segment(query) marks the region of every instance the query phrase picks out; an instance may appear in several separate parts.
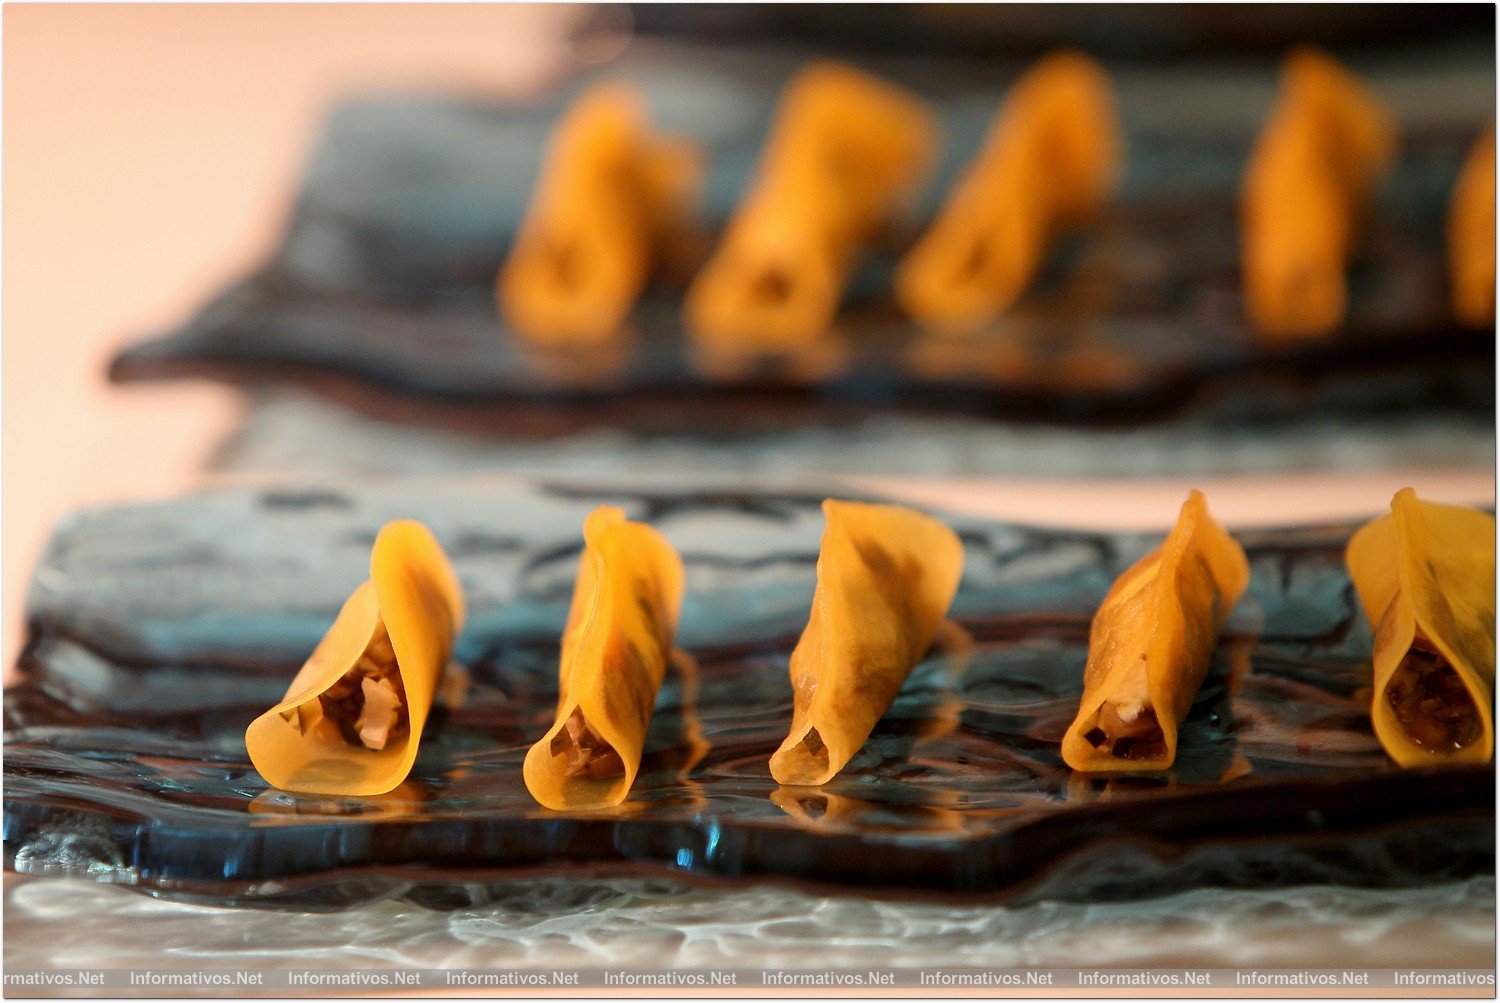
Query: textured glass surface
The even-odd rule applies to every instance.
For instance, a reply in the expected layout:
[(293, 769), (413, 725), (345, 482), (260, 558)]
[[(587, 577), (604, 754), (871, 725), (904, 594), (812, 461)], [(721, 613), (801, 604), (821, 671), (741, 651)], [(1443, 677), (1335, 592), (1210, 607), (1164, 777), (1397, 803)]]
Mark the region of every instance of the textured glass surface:
[(634, 877), (583, 881), (546, 877), (494, 886), (480, 904), (437, 911), (394, 899), (364, 904), (338, 914), (226, 909), (148, 898), (117, 888), (79, 881), (41, 880), (6, 875), (4, 962), (10, 970), (39, 967), (322, 968), (548, 968), (574, 966), (856, 968), (943, 967), (1282, 967), (1293, 968), (1493, 966), (1495, 886), (1491, 875), (1415, 888), (1361, 889), (1320, 886), (1270, 890), (1196, 889), (1143, 901), (1112, 903), (1040, 902), (1017, 906), (821, 897), (790, 889), (758, 886), (710, 891)]
[(1311, 415), (1287, 422), (1207, 421), (1193, 414), (1140, 427), (999, 423), (974, 417), (874, 415), (858, 420), (771, 430), (749, 422), (731, 431), (689, 426), (646, 432), (621, 425), (557, 437), (482, 437), (462, 426), (438, 428), (368, 417), (289, 386), (257, 388), (244, 422), (213, 455), (214, 470), (221, 473), (322, 475), (331, 470), (367, 476), (501, 472), (542, 477), (563, 469), (620, 477), (641, 469), (784, 478), (797, 472), (944, 477), (1019, 475), (1031, 477), (1207, 477), (1228, 473), (1356, 470), (1449, 467), (1490, 468), (1496, 449), (1494, 413), (1396, 413)]
[[(787, 366), (714, 382), (694, 370), (680, 332), (681, 289), (663, 287), (642, 300), (626, 350), (594, 356), (533, 358), (499, 325), (493, 279), (531, 193), (548, 129), (570, 94), (518, 108), (427, 95), (360, 100), (338, 108), (316, 153), (283, 245), (265, 268), (217, 298), (179, 333), (127, 349), (114, 363), (117, 379), (204, 375), (240, 380), (294, 378), (370, 407), (430, 420), (434, 414), (403, 407), (388, 391), (488, 409), (482, 426), (529, 433), (604, 422), (671, 427), (838, 419), (896, 408), (921, 413), (1137, 421), (1195, 401), (1226, 411), (1287, 415), (1318, 407), (1335, 414), (1402, 407), (1492, 409), (1494, 347), (1492, 333), (1456, 331), (1447, 313), (1442, 224), (1448, 189), (1490, 103), (1492, 69), (1488, 52), (1459, 48), (1416, 66), (1404, 52), (1364, 60), (1359, 68), (1399, 113), (1408, 141), (1364, 237), (1351, 282), (1348, 328), (1331, 340), (1271, 351), (1247, 332), (1240, 307), (1237, 187), (1247, 157), (1273, 95), (1277, 62), (1114, 65), (1129, 158), (1114, 209), (1090, 233), (1063, 240), (1034, 289), (1012, 310), (970, 340), (920, 336), (889, 302), (890, 268), (973, 154), (1020, 63), (903, 60), (875, 66), (934, 98), (944, 126), (943, 160), (913, 213), (866, 256), (835, 329)], [(703, 212), (710, 231), (730, 214), (749, 181), (779, 86), (796, 62), (760, 51), (700, 50), (645, 45), (608, 69), (639, 82), (661, 127), (697, 136), (709, 154)]]
[[(913, 674), (863, 751), (822, 790), (777, 788), (766, 767), (791, 718), (786, 658), (808, 612), (821, 519), (821, 493), (532, 484), (495, 479), (372, 486), (231, 487), (172, 502), (83, 512), (64, 523), (45, 555), (29, 596), (28, 682), (6, 693), (5, 842), (7, 863), (22, 874), (88, 876), (169, 895), (330, 907), (395, 895), (450, 909), (483, 901), (489, 886), (532, 876), (659, 875), (712, 882), (776, 879), (885, 897), (987, 893), (1012, 900), (1133, 898), (1198, 885), (1423, 884), (1493, 869), (1493, 769), (1394, 770), (1371, 735), (1364, 703), (1371, 635), (1354, 608), (1341, 557), (1348, 526), (1244, 534), (1253, 577), (1184, 731), (1177, 767), (1168, 775), (1106, 781), (1070, 776), (1056, 744), (1076, 710), (1089, 618), (1113, 578), (1158, 540), (1037, 530), (954, 518), (968, 557), (952, 629)], [(245, 761), (243, 727), (277, 699), (350, 590), (363, 579), (375, 530), (396, 516), (422, 517), (446, 546), (469, 595), (470, 623), (455, 654), (471, 678), (466, 699), (434, 717), (410, 780), (391, 795), (367, 799), (307, 798), (268, 789)], [(552, 719), (558, 634), (575, 571), (582, 518), (599, 502), (616, 503), (658, 527), (684, 555), (688, 591), (679, 638), (695, 664), (670, 675), (657, 704), (640, 777), (623, 807), (587, 815), (555, 814), (535, 806), (521, 783), (520, 758)]]

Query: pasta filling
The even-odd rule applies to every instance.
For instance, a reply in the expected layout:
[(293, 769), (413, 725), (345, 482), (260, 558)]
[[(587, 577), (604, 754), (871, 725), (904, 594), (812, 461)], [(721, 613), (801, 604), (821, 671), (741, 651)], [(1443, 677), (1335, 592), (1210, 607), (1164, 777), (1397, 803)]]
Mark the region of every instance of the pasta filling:
[(326, 740), (379, 751), (410, 732), (405, 690), (393, 648), (384, 624), (380, 622), (368, 646), (354, 666), (316, 699), (284, 712), (282, 716), (302, 734), (314, 733)]
[(1102, 704), (1093, 728), (1084, 734), (1084, 738), (1094, 747), (1117, 759), (1132, 760), (1150, 760), (1165, 757), (1167, 753), (1165, 736), (1147, 692), (1145, 663), (1141, 661), (1133, 670), (1116, 696)]
[(810, 728), (800, 744), (818, 771), (826, 771), (829, 755), (827, 748), (816, 728)]
[(580, 708), (575, 708), (562, 729), (554, 738), (550, 749), (554, 756), (565, 755), (568, 759), (565, 773), (569, 777), (583, 776), (592, 779), (606, 779), (623, 775), (625, 768), (620, 755), (585, 719)]
[(545, 256), (557, 287), (563, 290), (573, 291), (581, 284), (582, 272), (579, 252), (574, 244), (563, 241), (552, 241), (545, 247)]
[(985, 274), (989, 269), (991, 254), (990, 242), (976, 237), (967, 248), (953, 277), (957, 281), (961, 282), (975, 279)]
[(1386, 688), (1386, 698), (1408, 736), (1418, 745), (1436, 752), (1456, 751), (1464, 748), (1479, 738), (1483, 729), (1478, 710), (1471, 695), (1453, 666), (1433, 648), (1429, 640), (1419, 634)]
[(769, 269), (758, 276), (754, 284), (752, 298), (767, 305), (780, 305), (790, 300), (794, 283), (788, 275), (777, 269)]
[(1153, 707), (1136, 704), (1119, 704), (1108, 700), (1102, 706), (1094, 728), (1083, 736), (1094, 746), (1117, 759), (1132, 760), (1149, 760), (1164, 757), (1167, 751), (1164, 734)]

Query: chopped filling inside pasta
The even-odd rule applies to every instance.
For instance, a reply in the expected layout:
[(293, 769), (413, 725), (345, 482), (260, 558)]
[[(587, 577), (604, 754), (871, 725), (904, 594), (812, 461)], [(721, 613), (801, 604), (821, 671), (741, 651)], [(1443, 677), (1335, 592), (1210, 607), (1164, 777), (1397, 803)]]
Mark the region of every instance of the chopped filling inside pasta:
[(554, 737), (551, 748), (554, 755), (568, 755), (566, 775), (572, 777), (583, 776), (592, 779), (606, 779), (623, 775), (625, 771), (623, 761), (613, 747), (587, 722), (579, 708), (575, 708), (565, 724), (564, 729)]
[(963, 281), (973, 279), (981, 275), (985, 272), (990, 261), (991, 244), (988, 240), (973, 238), (960, 261), (961, 263), (953, 278), (957, 281)]
[(1145, 664), (1143, 659), (1129, 674), (1113, 699), (1104, 701), (1094, 726), (1084, 737), (1096, 748), (1117, 759), (1132, 760), (1146, 760), (1164, 757), (1167, 753), (1164, 733), (1148, 695)]
[(758, 276), (754, 284), (754, 298), (769, 305), (782, 304), (790, 298), (793, 286), (792, 280), (782, 271), (775, 269), (769, 269)]
[(1166, 756), (1165, 738), (1153, 707), (1136, 704), (1122, 705), (1107, 701), (1102, 706), (1095, 727), (1084, 736), (1091, 744), (1117, 759), (1132, 760), (1147, 760)]
[(1416, 744), (1435, 752), (1457, 751), (1464, 748), (1480, 737), (1482, 724), (1472, 696), (1451, 664), (1433, 648), (1431, 642), (1419, 634), (1386, 689), (1386, 699), (1408, 735)]
[(816, 728), (810, 728), (806, 735), (801, 743), (819, 770), (825, 770), (828, 762), (828, 750)]
[(330, 741), (337, 741), (378, 751), (410, 732), (404, 686), (385, 625), (380, 622), (374, 636), (356, 664), (318, 698), (284, 713), (283, 717), (303, 734), (314, 733)]

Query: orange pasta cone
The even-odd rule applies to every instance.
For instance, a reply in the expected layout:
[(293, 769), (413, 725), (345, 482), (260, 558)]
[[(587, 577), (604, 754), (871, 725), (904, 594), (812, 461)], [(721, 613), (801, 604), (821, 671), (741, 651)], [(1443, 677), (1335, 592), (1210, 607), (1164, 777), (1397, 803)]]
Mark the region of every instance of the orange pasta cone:
[(328, 795), (381, 795), (397, 788), (410, 772), (434, 696), (465, 614), (462, 590), (442, 550), (425, 526), (405, 519), (387, 524), (377, 537), (372, 553), (370, 579), (356, 590), (277, 706), (256, 719), (246, 731), (246, 748), (257, 772), (272, 785), (293, 792)]
[(594, 346), (617, 339), (629, 313), (666, 251), (666, 245), (685, 230), (701, 172), (701, 157), (695, 145), (651, 132), (638, 94), (623, 82), (599, 85), (582, 95), (557, 126), (532, 204), (498, 280), (497, 293), (503, 315), (522, 337), (539, 346)]
[(617, 507), (601, 506), (584, 523), (585, 548), (561, 645), (558, 706), (554, 726), (528, 751), (522, 772), (527, 787), (539, 804), (555, 810), (588, 810), (618, 805), (626, 799), (638, 771), (652, 711), (671, 653), (684, 588), (680, 558), (662, 536), (647, 525), (629, 521)]
[(1247, 175), (1243, 211), (1243, 278), (1246, 309), (1253, 325), (1263, 333), (1285, 337), (1317, 335), (1335, 329), (1346, 312), (1347, 289), (1345, 270), (1351, 239), (1348, 198), (1318, 150), (1315, 121), (1292, 113), (1273, 120), (1264, 130)]
[(1310, 48), (1300, 48), (1288, 55), (1283, 70), (1284, 99), (1294, 108), (1314, 119), (1321, 133), (1322, 150), (1340, 183), (1354, 201), (1362, 201), (1372, 193), (1393, 162), (1397, 147), (1397, 132), (1393, 119), (1378, 97), (1354, 74), (1325, 54)]
[(1465, 324), (1476, 327), (1494, 326), (1495, 318), (1495, 225), (1496, 207), (1495, 184), (1495, 132), (1490, 128), (1477, 142), (1466, 160), (1453, 194), (1448, 219), (1449, 260), (1454, 314)]
[(1493, 754), (1493, 695), (1495, 666), (1495, 517), (1472, 509), (1424, 502), (1408, 487), (1394, 496), (1390, 514), (1372, 521), (1353, 535), (1345, 557), (1362, 605), (1374, 632), (1372, 726), (1386, 752), (1403, 768), (1447, 762), (1488, 762)]
[(689, 289), (685, 310), (689, 330), (700, 340), (756, 351), (777, 351), (815, 340), (831, 328), (857, 250), (914, 189), (931, 162), (936, 134), (932, 116), (919, 101), (896, 87), (837, 63), (816, 63), (803, 70), (787, 88), (750, 193), (730, 223), (717, 250)]
[(1346, 272), (1359, 219), (1394, 155), (1397, 134), (1388, 113), (1357, 78), (1326, 56), (1308, 49), (1289, 55), (1283, 70), (1281, 95), (1261, 135), (1246, 172), (1241, 192), (1243, 289), (1248, 319), (1263, 336), (1275, 340), (1317, 337), (1338, 327), (1348, 306)]
[(903, 681), (928, 649), (956, 591), (962, 571), (963, 547), (955, 534), (938, 520), (903, 507), (825, 500), (826, 527), (822, 538), (811, 617), (791, 657), (790, 673), (795, 697), (791, 732), (770, 761), (771, 774), (782, 786), (822, 785), (838, 773), (857, 752), (894, 699)]
[(1111, 83), (1101, 65), (1081, 53), (1059, 52), (1041, 60), (1016, 82), (982, 150), (927, 233), (901, 262), (896, 279), (897, 299), (907, 314), (930, 328), (965, 330), (980, 326), (1006, 310), (1032, 282), (1057, 231), (1095, 213), (1108, 197), (1118, 175), (1123, 147)]
[(816, 62), (804, 68), (788, 87), (763, 158), (760, 178), (770, 189), (812, 183), (817, 177), (829, 182), (828, 195), (836, 212), (836, 226), (854, 240), (863, 236), (910, 195), (933, 159), (937, 128), (928, 108), (905, 90), (837, 62)]
[(1093, 620), (1079, 713), (1062, 740), (1062, 757), (1072, 769), (1088, 772), (1163, 771), (1175, 762), (1180, 724), (1186, 716), (1208, 670), (1222, 622), (1248, 585), (1249, 566), (1242, 548), (1212, 519), (1202, 493), (1192, 490), (1176, 524), (1160, 548), (1139, 560), (1113, 584)]
[(855, 246), (839, 236), (843, 231), (829, 195), (818, 184), (803, 184), (768, 190), (756, 196), (733, 218), (716, 252), (695, 281), (687, 302), (695, 332), (713, 332), (713, 342), (769, 350), (803, 345), (821, 335), (838, 308)]
[(1040, 192), (1044, 182), (1035, 158), (1017, 154), (966, 177), (922, 239), (907, 254), (898, 267), (895, 286), (898, 302), (906, 314), (929, 328), (957, 332), (973, 329), (996, 317), (1017, 300), (1033, 280), (1046, 252), (1049, 224), (1046, 204)]

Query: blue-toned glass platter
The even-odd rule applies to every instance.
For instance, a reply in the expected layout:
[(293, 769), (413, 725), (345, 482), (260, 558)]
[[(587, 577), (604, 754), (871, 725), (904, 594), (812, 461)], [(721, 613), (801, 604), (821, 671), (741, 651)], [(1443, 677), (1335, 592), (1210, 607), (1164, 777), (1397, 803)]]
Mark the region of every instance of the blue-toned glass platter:
[[(483, 479), (367, 487), (229, 487), (168, 502), (89, 511), (70, 518), (53, 537), (30, 589), (23, 683), (5, 693), (5, 865), (25, 874), (84, 875), (158, 894), (229, 903), (329, 908), (396, 894), (439, 907), (481, 900), (487, 886), (534, 873), (667, 875), (687, 881), (785, 881), (868, 894), (1119, 899), (1202, 885), (1262, 887), (1311, 882), (1377, 886), (1417, 884), (1493, 870), (1493, 769), (1398, 770), (1389, 765), (1367, 725), (1370, 631), (1355, 607), (1341, 556), (1348, 525), (1244, 533), (1253, 576), (1185, 728), (1178, 763), (1169, 775), (1108, 780), (1074, 778), (1059, 760), (1058, 741), (1077, 708), (1089, 617), (1112, 580), (1157, 539), (1051, 531), (953, 517), (968, 561), (947, 639), (918, 666), (863, 751), (823, 790), (777, 788), (766, 765), (791, 720), (787, 659), (811, 603), (823, 494), (804, 490), (633, 489)], [(411, 778), (391, 795), (365, 799), (296, 796), (268, 788), (247, 763), (243, 728), (275, 701), (365, 571), (378, 526), (403, 515), (424, 519), (449, 551), (468, 595), (471, 617), (455, 655), (470, 684), (432, 719)], [(670, 674), (658, 702), (639, 779), (624, 806), (589, 814), (554, 814), (534, 804), (521, 782), (521, 757), (552, 720), (558, 637), (573, 582), (584, 515), (606, 501), (654, 523), (684, 555), (688, 587), (679, 639), (695, 662)]]
[[(1096, 227), (1063, 241), (1035, 289), (987, 331), (961, 341), (923, 335), (901, 319), (889, 298), (890, 270), (974, 153), (1021, 60), (885, 59), (864, 63), (930, 96), (945, 128), (941, 162), (911, 216), (882, 238), (856, 276), (835, 331), (788, 367), (716, 379), (696, 369), (680, 325), (681, 285), (668, 283), (644, 297), (620, 352), (581, 359), (536, 356), (503, 328), (494, 303), (493, 280), (532, 192), (547, 133), (580, 84), (535, 105), (510, 105), (433, 95), (360, 99), (335, 110), (313, 159), (284, 240), (265, 266), (215, 299), (178, 331), (125, 348), (111, 366), (116, 380), (209, 376), (239, 383), (294, 381), (378, 414), (531, 435), (605, 423), (638, 427), (827, 421), (879, 411), (1137, 423), (1201, 406), (1214, 414), (1419, 410), (1493, 412), (1494, 332), (1462, 329), (1449, 316), (1443, 238), (1447, 200), (1465, 152), (1493, 113), (1492, 30), (1474, 46), (1460, 39), (1429, 51), (1367, 52), (1353, 62), (1391, 106), (1403, 129), (1402, 154), (1359, 245), (1346, 328), (1325, 341), (1270, 347), (1247, 330), (1240, 305), (1237, 194), (1240, 175), (1274, 94), (1277, 65), (1269, 56), (1246, 62), (1114, 63), (1129, 157), (1115, 207)], [(661, 126), (702, 140), (710, 168), (703, 199), (704, 228), (711, 236), (731, 213), (752, 174), (781, 83), (805, 55), (743, 47), (706, 50), (647, 41), (605, 70), (638, 82)]]

